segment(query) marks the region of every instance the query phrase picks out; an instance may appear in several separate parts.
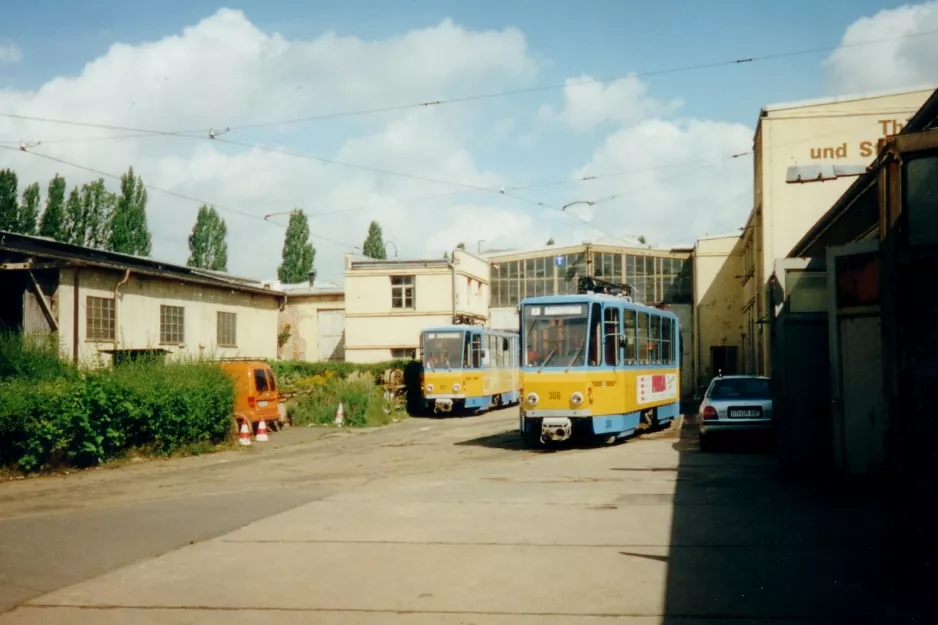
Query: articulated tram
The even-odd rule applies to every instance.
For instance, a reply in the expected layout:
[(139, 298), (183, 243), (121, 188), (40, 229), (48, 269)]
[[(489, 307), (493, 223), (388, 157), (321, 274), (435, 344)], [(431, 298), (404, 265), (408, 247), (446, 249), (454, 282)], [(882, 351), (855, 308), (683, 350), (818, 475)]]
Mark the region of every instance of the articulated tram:
[(592, 278), (580, 278), (579, 294), (526, 298), (520, 304), (521, 349), (522, 363), (520, 433), (530, 444), (564, 441), (574, 436), (603, 436), (611, 443), (642, 428), (664, 425), (679, 416), (680, 327), (678, 317), (669, 311), (634, 302), (615, 288), (610, 289)]
[(477, 412), (516, 403), (520, 400), (519, 343), (517, 333), (472, 326), (455, 325), (424, 329), (421, 338), (423, 377), (422, 385), (425, 409), (434, 413)]

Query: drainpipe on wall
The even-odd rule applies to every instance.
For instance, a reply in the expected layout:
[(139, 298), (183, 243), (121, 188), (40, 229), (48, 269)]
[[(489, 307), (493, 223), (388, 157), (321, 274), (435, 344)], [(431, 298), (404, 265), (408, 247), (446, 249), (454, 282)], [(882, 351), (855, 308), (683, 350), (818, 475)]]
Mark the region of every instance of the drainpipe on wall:
[(75, 267), (73, 277), (73, 362), (77, 364), (79, 357), (79, 307), (80, 303), (79, 286), (79, 269)]
[(452, 282), (452, 312), (453, 324), (455, 322), (457, 311), (457, 278), (456, 269), (455, 252), (453, 252), (452, 259), (448, 266), (451, 270)]
[[(128, 269), (121, 281), (116, 284), (114, 288), (114, 324), (115, 334), (113, 342), (113, 348), (115, 352), (118, 348), (118, 339), (120, 331), (119, 316), (119, 307), (118, 302), (119, 294), (118, 292), (121, 286), (125, 285), (129, 280), (131, 271)], [(116, 353), (112, 357), (112, 363), (114, 357)]]

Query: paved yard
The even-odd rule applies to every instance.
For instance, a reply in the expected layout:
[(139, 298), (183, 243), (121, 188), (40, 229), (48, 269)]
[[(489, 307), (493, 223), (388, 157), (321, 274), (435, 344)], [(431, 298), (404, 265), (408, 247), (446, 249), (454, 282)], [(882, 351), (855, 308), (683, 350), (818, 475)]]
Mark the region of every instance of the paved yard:
[(10, 612), (0, 615), (1, 624), (235, 623), (450, 624), (751, 623), (916, 622), (902, 616), (914, 605), (883, 574), (882, 528), (875, 509), (859, 500), (822, 494), (783, 484), (768, 455), (732, 451), (704, 455), (697, 450), (694, 427), (610, 447), (579, 448), (546, 453), (523, 450), (516, 436), (517, 411), (510, 410), (470, 419), (417, 419), (379, 431), (328, 436), (286, 431), (276, 448), (262, 448), (39, 482), (0, 485), (0, 580)]

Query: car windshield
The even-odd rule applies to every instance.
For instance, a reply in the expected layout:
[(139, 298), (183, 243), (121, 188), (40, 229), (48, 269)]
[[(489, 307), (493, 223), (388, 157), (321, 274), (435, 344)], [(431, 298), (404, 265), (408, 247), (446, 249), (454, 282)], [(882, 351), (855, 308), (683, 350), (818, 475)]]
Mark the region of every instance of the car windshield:
[(423, 351), (423, 361), (425, 368), (430, 370), (439, 369), (456, 369), (461, 368), (465, 332), (451, 331), (449, 332), (428, 332), (424, 334)]
[(522, 321), (524, 353), (524, 367), (552, 366), (556, 367), (583, 366), (586, 358), (585, 344), (587, 335), (587, 303), (576, 304), (534, 305), (523, 306)]
[(769, 381), (765, 379), (751, 378), (730, 378), (715, 380), (709, 392), (709, 397), (716, 399), (740, 399), (763, 400), (771, 399), (771, 391)]

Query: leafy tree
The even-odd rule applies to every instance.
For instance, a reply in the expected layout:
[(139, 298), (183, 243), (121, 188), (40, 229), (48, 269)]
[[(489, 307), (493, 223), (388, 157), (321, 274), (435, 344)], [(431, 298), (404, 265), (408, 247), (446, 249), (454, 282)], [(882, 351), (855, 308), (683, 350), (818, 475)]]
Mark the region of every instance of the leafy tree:
[(547, 241), (546, 245), (549, 246), (553, 246), (555, 243), (553, 238), (552, 237)]
[(644, 235), (639, 235), (637, 239), (637, 241), (641, 244), (646, 244), (646, 239)]
[(18, 179), (16, 173), (8, 169), (0, 170), (0, 231), (17, 232), (19, 222), (18, 189)]
[(285, 237), (282, 253), (282, 262), (278, 269), (278, 276), (280, 281), (287, 284), (303, 282), (308, 279), (308, 275), (313, 269), (315, 257), (315, 250), (309, 239), (309, 227), (307, 218), (304, 212), (295, 208), (291, 214)]
[(82, 200), (79, 188), (75, 187), (70, 191), (68, 199), (66, 203), (63, 230), (64, 241), (71, 244), (78, 245), (84, 245), (86, 238), (85, 231), (86, 227)]
[(65, 179), (57, 174), (49, 183), (46, 206), (42, 216), (39, 231), (40, 235), (52, 238), (58, 241), (67, 241), (67, 235), (65, 228)]
[(367, 237), (363, 245), (364, 256), (375, 259), (386, 259), (386, 251), (381, 228), (377, 221), (372, 221), (369, 226)]
[(459, 242), (456, 247), (458, 249), (465, 250), (466, 248), (466, 244), (463, 242)]
[(151, 238), (147, 223), (146, 211), (147, 197), (146, 187), (140, 177), (136, 177), (131, 166), (127, 173), (121, 177), (121, 192), (117, 199), (108, 241), (108, 246), (111, 251), (142, 256), (148, 256), (151, 251)]
[(215, 208), (202, 205), (199, 209), (196, 221), (188, 240), (189, 242), (190, 256), (187, 262), (187, 266), (218, 271), (227, 271), (227, 228), (225, 222), (219, 215)]
[(35, 182), (28, 186), (24, 192), (17, 222), (17, 231), (23, 234), (30, 235), (36, 235), (39, 216), (40, 194), (40, 188), (38, 182)]
[(106, 249), (110, 238), (112, 221), (117, 203), (117, 196), (107, 190), (103, 178), (93, 181), (82, 186), (81, 199), (84, 228), (84, 236), (82, 245), (98, 249)]

